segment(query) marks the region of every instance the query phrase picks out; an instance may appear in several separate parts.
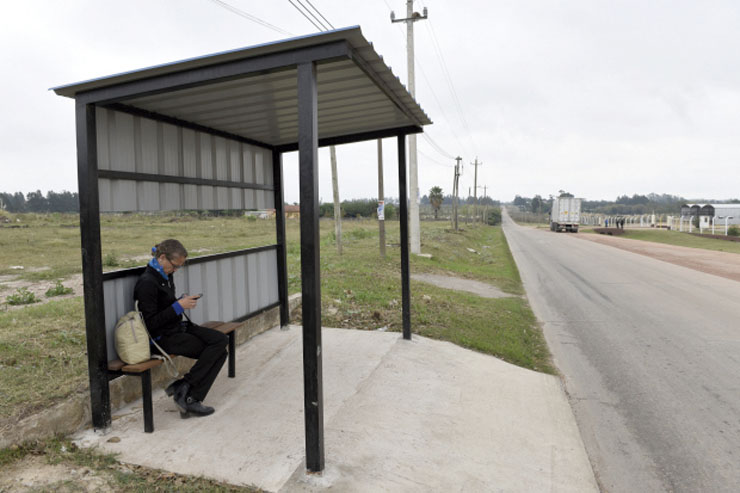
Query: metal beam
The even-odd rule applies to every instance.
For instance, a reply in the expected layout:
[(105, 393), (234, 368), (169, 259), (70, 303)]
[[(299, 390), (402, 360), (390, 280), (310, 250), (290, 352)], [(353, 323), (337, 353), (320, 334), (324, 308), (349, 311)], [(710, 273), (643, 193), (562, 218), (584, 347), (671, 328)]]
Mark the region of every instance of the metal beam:
[(274, 200), (276, 215), (276, 242), (278, 246), (277, 253), (277, 263), (278, 289), (280, 304), (280, 319), (281, 327), (288, 325), (290, 321), (290, 316), (288, 295), (287, 254), (285, 223), (283, 171), (282, 154), (278, 151), (274, 150), (272, 154), (273, 181), (274, 191)]
[(323, 397), (321, 339), (321, 309), (318, 174), (318, 130), (316, 68), (315, 63), (302, 63), (297, 67), (299, 137), (298, 141), (299, 161), (301, 256), (303, 335), (304, 395), (306, 458), (306, 466), (309, 471), (318, 472), (324, 470)]
[(304, 63), (326, 62), (349, 57), (351, 48), (346, 40), (339, 40), (320, 45), (233, 61), (161, 75), (77, 93), (75, 97), (78, 102), (104, 104), (119, 102), (129, 99), (194, 87), (218, 81), (226, 81), (254, 74), (262, 74), (294, 67)]
[(110, 170), (98, 170), (97, 177), (102, 178), (116, 180), (127, 180), (139, 182), (152, 182), (182, 184), (209, 186), (229, 188), (250, 189), (272, 191), (273, 187), (268, 185), (209, 179), (182, 176), (147, 173), (130, 172)]
[(408, 217), (406, 170), (406, 156), (405, 135), (398, 135), (398, 155), (399, 179), (400, 232), (401, 252), (402, 307), (403, 338), (407, 340), (411, 340), (410, 305), (410, 283), (409, 260)]
[(94, 105), (76, 102), (76, 126), (78, 169), (78, 185), (79, 195), (82, 265), (84, 288), (84, 305), (92, 418), (94, 429), (105, 430), (111, 426), (111, 411), (107, 369), (107, 350), (105, 326), (101, 247), (97, 161), (96, 109)]
[[(334, 145), (339, 145), (358, 142), (399, 136), (397, 135), (401, 134), (405, 135), (424, 132), (422, 128), (418, 126), (406, 126), (402, 127), (384, 129), (345, 135), (330, 137), (319, 139), (318, 146), (323, 147)], [(298, 144), (296, 143), (278, 145), (276, 148), (279, 152), (292, 152), (298, 150)]]

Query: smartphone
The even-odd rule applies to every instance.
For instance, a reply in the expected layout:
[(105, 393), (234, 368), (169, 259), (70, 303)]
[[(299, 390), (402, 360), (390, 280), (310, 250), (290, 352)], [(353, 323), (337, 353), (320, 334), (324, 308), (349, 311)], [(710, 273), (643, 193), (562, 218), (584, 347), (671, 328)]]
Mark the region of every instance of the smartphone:
[(196, 300), (197, 299), (200, 299), (203, 295), (203, 293), (200, 293), (194, 296)]

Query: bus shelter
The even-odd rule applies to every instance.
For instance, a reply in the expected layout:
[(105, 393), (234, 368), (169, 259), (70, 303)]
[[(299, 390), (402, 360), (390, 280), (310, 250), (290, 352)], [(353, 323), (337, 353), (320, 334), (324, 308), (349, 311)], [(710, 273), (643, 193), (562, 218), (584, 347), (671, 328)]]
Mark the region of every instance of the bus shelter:
[(203, 258), (188, 267), (186, 283), (234, 295), (210, 302), (202, 309), (225, 320), (243, 320), (264, 309), (280, 305), (281, 324), (288, 324), (287, 272), (283, 196), (282, 153), (299, 151), (302, 316), (306, 466), (309, 471), (323, 471), (324, 459), (318, 170), (318, 147), (382, 138), (397, 137), (401, 240), (403, 337), (411, 339), (405, 136), (418, 132), (432, 122), (363, 36), (358, 26), (166, 64), (55, 88), (56, 94), (75, 99), (85, 317), (93, 427), (103, 430), (111, 426), (108, 362), (113, 351), (105, 329), (111, 324), (110, 308), (123, 298), (132, 277), (102, 272), (100, 213), (127, 211), (214, 210), (276, 208), (276, 244)]

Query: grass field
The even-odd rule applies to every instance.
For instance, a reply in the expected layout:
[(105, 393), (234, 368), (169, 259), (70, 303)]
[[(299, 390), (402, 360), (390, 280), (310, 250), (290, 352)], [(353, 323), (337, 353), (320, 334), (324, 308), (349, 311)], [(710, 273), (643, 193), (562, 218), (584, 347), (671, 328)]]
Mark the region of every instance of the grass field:
[[(736, 242), (706, 237), (702, 237), (681, 232), (662, 229), (654, 229), (650, 228), (642, 229), (633, 229), (627, 228), (620, 238), (632, 239), (695, 248), (734, 253), (740, 253), (740, 242)], [(588, 232), (593, 233), (593, 230), (584, 229), (584, 232)]]
[[(83, 308), (80, 297), (10, 310), (0, 307), (0, 420), (7, 422), (49, 405), (87, 386)], [(337, 255), (332, 221), (321, 221), (322, 325), (370, 330), (381, 328), (398, 331), (401, 327), (399, 222), (386, 222), (387, 257), (383, 260), (378, 253), (377, 222), (369, 220), (343, 222), (343, 256)], [(412, 326), (414, 333), (445, 340), (493, 355), (523, 367), (550, 373), (554, 372), (544, 339), (526, 300), (519, 296), (500, 299), (488, 299), (412, 281)], [(275, 224), (273, 220), (248, 220), (242, 217), (197, 217), (171, 214), (155, 215), (105, 215), (102, 223), (103, 257), (108, 259), (106, 269), (145, 264), (153, 242), (172, 236), (182, 240), (193, 256), (275, 243)], [(423, 272), (453, 275), (485, 281), (513, 295), (524, 294), (517, 270), (500, 227), (477, 226), (455, 234), (446, 221), (422, 223), (422, 250), (433, 255), (431, 259), (411, 256), (411, 273)], [(0, 238), (0, 275), (18, 274), (8, 266), (24, 265), (23, 277), (30, 280), (63, 278), (80, 272), (79, 234), (75, 215), (22, 215), (15, 224), (23, 227), (2, 230)], [(300, 253), (298, 220), (287, 221), (289, 292), (300, 292)]]

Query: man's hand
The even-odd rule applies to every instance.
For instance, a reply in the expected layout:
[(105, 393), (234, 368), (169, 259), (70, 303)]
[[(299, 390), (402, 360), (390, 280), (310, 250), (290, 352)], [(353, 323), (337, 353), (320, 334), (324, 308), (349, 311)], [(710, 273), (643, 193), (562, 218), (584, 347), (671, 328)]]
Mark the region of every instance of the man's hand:
[(192, 309), (196, 307), (199, 296), (197, 295), (187, 295), (189, 296), (184, 296), (179, 300), (178, 300), (183, 309)]

